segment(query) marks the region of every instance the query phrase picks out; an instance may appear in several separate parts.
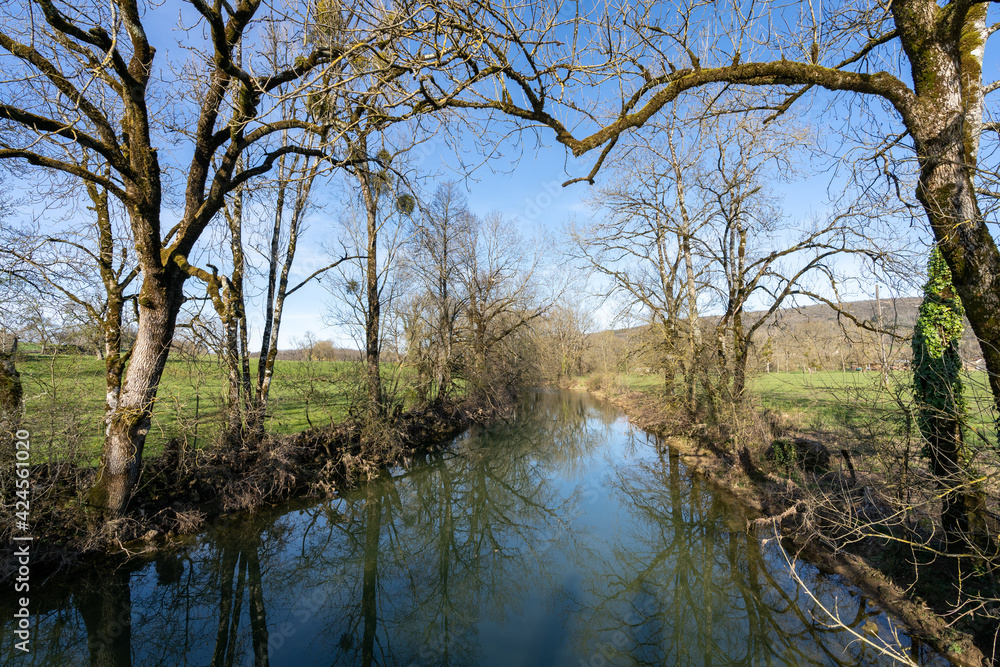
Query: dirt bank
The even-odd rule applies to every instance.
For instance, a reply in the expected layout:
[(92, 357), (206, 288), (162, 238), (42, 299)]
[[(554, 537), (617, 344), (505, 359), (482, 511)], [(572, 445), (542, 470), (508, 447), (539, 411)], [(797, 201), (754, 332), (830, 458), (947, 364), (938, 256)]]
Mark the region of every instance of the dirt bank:
[[(161, 457), (145, 461), (141, 478), (126, 517), (107, 523), (82, 503), (96, 470), (39, 465), (31, 469), (33, 496), (30, 510), (33, 539), (31, 565), (33, 577), (43, 577), (54, 572), (72, 570), (99, 559), (145, 555), (170, 547), (180, 537), (199, 532), (212, 522), (232, 520), (235, 515), (275, 505), (297, 496), (327, 497), (364, 480), (381, 467), (414, 459), (440, 446), (474, 423), (486, 423), (502, 415), (472, 404), (450, 403), (404, 413), (371, 430), (355, 420), (281, 437), (266, 435), (254, 446), (222, 447), (206, 451), (182, 452), (169, 445)], [(0, 560), (0, 578), (5, 586), (11, 586), (18, 567), (8, 522), (4, 555)]]

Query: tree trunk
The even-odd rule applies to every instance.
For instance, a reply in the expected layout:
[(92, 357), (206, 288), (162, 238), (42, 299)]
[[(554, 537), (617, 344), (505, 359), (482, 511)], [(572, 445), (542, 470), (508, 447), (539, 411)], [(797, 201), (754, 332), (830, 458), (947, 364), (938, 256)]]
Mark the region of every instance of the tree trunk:
[(735, 312), (733, 320), (733, 351), (734, 357), (733, 362), (732, 399), (734, 403), (740, 404), (744, 397), (746, 382), (746, 371), (750, 342), (747, 338), (742, 317), (742, 307)]
[(672, 132), (667, 132), (676, 192), (677, 206), (681, 219), (681, 225), (677, 232), (678, 248), (684, 264), (685, 276), (684, 284), (688, 309), (689, 334), (688, 338), (689, 346), (688, 352), (689, 362), (688, 370), (684, 379), (687, 405), (690, 416), (695, 414), (697, 403), (695, 391), (698, 357), (702, 347), (696, 282), (697, 278), (694, 266), (691, 239), (694, 232), (691, 217), (687, 208), (685, 178), (683, 166), (677, 155)]
[(966, 510), (971, 495), (962, 490), (967, 477), (961, 457), (962, 449), (962, 439), (960, 425), (953, 419), (940, 418), (931, 420), (928, 437), (931, 460), (931, 470), (942, 493), (942, 524), (950, 551), (960, 551), (969, 526)]
[[(282, 223), (286, 193), (289, 183), (282, 177), (285, 157), (280, 160), (278, 188), (268, 259), (268, 275), (266, 300), (264, 310), (264, 323), (258, 360), (255, 407), (255, 426), (259, 427), (266, 413), (270, 385), (273, 374), (273, 365), (272, 346), (276, 357), (277, 347), (277, 334), (271, 332), (280, 328), (280, 321), (284, 298), (284, 288), (287, 284), (287, 271), (282, 272), (280, 286), (278, 282), (278, 264)], [(293, 247), (295, 240), (295, 230), (294, 225), (290, 231), (289, 245)]]
[(918, 411), (920, 430), (926, 441), (931, 460), (931, 470), (942, 493), (942, 523), (950, 552), (959, 552), (968, 530), (967, 507), (973, 512), (975, 492), (970, 485), (970, 476), (966, 469), (968, 458), (964, 451), (963, 423), (966, 419), (965, 405), (962, 400), (963, 386), (960, 376), (961, 362), (958, 347), (963, 331), (961, 303), (956, 299), (949, 271), (939, 251), (934, 249), (928, 263), (928, 280), (924, 288), (924, 298), (913, 335), (913, 392)]
[(121, 332), (122, 312), (124, 304), (121, 293), (109, 293), (107, 310), (103, 324), (104, 336), (104, 354), (106, 397), (104, 422), (108, 425), (117, 407), (121, 390), (123, 376), (128, 355), (122, 355), (121, 344)]
[(925, 205), (932, 228), (942, 253), (952, 270), (954, 285), (966, 309), (966, 315), (979, 341), (997, 411), (1000, 415), (1000, 254), (980, 213), (977, 201), (972, 192), (972, 184), (967, 172), (946, 162), (960, 157), (948, 157), (956, 152), (949, 151), (942, 157), (930, 158), (918, 142), (918, 152), (926, 157), (921, 158), (921, 173), (918, 196)]
[(225, 286), (222, 311), (218, 313), (221, 319), (224, 330), (223, 349), (222, 351), (227, 370), (227, 394), (226, 439), (238, 440), (242, 431), (243, 415), (242, 407), (243, 401), (242, 384), (240, 370), (239, 338), (234, 289), (229, 280), (225, 280)]
[(368, 395), (372, 410), (380, 411), (382, 396), (380, 369), (380, 317), (381, 305), (378, 284), (377, 249), (377, 232), (374, 211), (369, 211), (368, 222), (369, 235), (367, 269), (367, 295), (368, 315), (366, 323), (366, 356), (368, 379)]
[(674, 387), (677, 369), (677, 364), (675, 356), (677, 345), (677, 333), (672, 323), (665, 320), (660, 323), (663, 328), (663, 342), (662, 361), (663, 371), (664, 393), (667, 398), (672, 398), (675, 392)]
[(435, 380), (437, 384), (436, 403), (442, 403), (448, 395), (452, 381), (451, 374), (452, 342), (453, 334), (451, 324), (452, 319), (449, 311), (447, 287), (444, 280), (442, 280), (443, 289), (438, 328), (440, 340), (438, 347), (436, 376)]
[(983, 115), (982, 64), (986, 14), (986, 5), (972, 6), (960, 27), (961, 40), (954, 39), (951, 31), (937, 25), (937, 21), (948, 19), (943, 8), (933, 7), (937, 14), (918, 11), (920, 3), (893, 3), (892, 9), (913, 74), (915, 92), (918, 98), (911, 115), (903, 119), (914, 140), (920, 171), (916, 196), (923, 205), (938, 245), (951, 271), (953, 283), (964, 305), (967, 317), (980, 343), (996, 408), (1000, 415), (1000, 254), (979, 208), (973, 177), (975, 170)]
[(381, 414), (382, 395), (379, 359), (380, 355), (380, 297), (378, 281), (378, 260), (377, 251), (378, 245), (377, 194), (373, 187), (371, 172), (365, 167), (360, 167), (357, 173), (361, 187), (363, 201), (366, 214), (367, 238), (365, 332), (365, 346), (366, 380), (370, 415), (376, 417)]
[(138, 331), (119, 399), (109, 420), (97, 479), (89, 494), (89, 503), (112, 517), (120, 517), (124, 512), (140, 475), (143, 448), (151, 423), (151, 416), (158, 386), (167, 358), (179, 310), (184, 300), (183, 285), (186, 275), (177, 269), (162, 269), (156, 272), (148, 270), (144, 273), (143, 285), (139, 298), (139, 314)]
[(449, 393), (451, 382), (451, 368), (453, 328), (452, 324), (453, 320), (450, 310), (449, 295), (449, 230), (446, 222), (442, 228), (441, 249), (441, 256), (439, 260), (438, 287), (439, 311), (438, 334), (440, 338), (439, 343), (439, 351), (438, 366), (436, 375), (437, 389), (436, 399), (437, 403), (442, 403)]
[(94, 311), (101, 324), (103, 340), (102, 358), (105, 366), (106, 399), (104, 421), (109, 424), (110, 418), (117, 406), (122, 384), (122, 379), (129, 352), (122, 353), (122, 323), (126, 289), (138, 273), (134, 270), (123, 278), (121, 274), (125, 267), (115, 271), (115, 238), (110, 213), (108, 192), (89, 182), (86, 187), (97, 217), (96, 226), (98, 233), (98, 266), (106, 297), (106, 305), (102, 312)]
[(20, 426), (23, 410), (23, 388), (19, 373), (16, 369), (15, 359), (18, 339), (14, 337), (9, 353), (6, 349), (0, 349), (0, 464), (3, 468), (1, 479), (6, 480), (13, 479), (13, 462), (15, 455), (15, 443)]
[(235, 371), (233, 381), (235, 385), (234, 397), (235, 401), (229, 408), (236, 414), (230, 417), (231, 433), (246, 436), (251, 421), (252, 393), (244, 286), (245, 260), (242, 241), (243, 223), (243, 192), (242, 188), (235, 193), (232, 213), (228, 220), (230, 231), (230, 242), (233, 261), (233, 271), (227, 286), (232, 332)]
[[(696, 279), (690, 241), (690, 229), (685, 212), (684, 217), (684, 228), (678, 239), (685, 266), (685, 283), (687, 294), (689, 333), (689, 367), (685, 383), (686, 398), (689, 414), (694, 415), (697, 403), (695, 389), (698, 361), (702, 346), (698, 304), (697, 299)], [(678, 191), (683, 192), (683, 188)]]

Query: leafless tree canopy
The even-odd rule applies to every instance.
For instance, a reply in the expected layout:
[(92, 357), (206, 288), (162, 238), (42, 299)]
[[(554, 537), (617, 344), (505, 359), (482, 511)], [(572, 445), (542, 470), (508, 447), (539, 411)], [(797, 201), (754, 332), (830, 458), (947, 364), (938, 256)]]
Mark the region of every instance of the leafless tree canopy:
[[(1000, 256), (977, 197), (977, 183), (990, 182), (992, 152), (980, 151), (983, 138), (995, 129), (986, 119), (987, 97), (998, 87), (983, 79), (982, 65), (987, 41), (996, 28), (986, 25), (986, 3), (956, 0), (941, 6), (931, 0), (825, 6), (806, 2), (751, 5), (682, 0), (678, 2), (606, 3), (587, 11), (572, 3), (473, 4), (436, 2), (426, 8), (441, 28), (423, 34), (419, 48), (398, 56), (425, 72), (419, 78), (424, 105), (479, 109), (530, 126), (544, 126), (577, 156), (598, 150), (592, 170), (581, 178), (592, 181), (620, 138), (642, 129), (683, 94), (698, 90), (712, 90), (721, 102), (727, 92), (744, 88), (763, 91), (746, 110), (764, 110), (773, 119), (811, 97), (810, 90), (825, 89), (873, 110), (873, 116), (891, 115), (883, 145), (870, 156), (875, 166), (883, 166), (889, 147), (903, 142), (915, 153), (916, 195), (952, 272), (974, 329), (982, 344), (995, 398), (1000, 396), (1000, 301)], [(889, 179), (898, 177), (886, 166)]]

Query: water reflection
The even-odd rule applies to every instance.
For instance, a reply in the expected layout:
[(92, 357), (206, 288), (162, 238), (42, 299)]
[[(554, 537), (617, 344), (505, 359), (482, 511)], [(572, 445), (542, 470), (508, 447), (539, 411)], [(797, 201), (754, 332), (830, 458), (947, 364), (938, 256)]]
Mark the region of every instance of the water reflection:
[[(880, 659), (813, 617), (815, 610), (784, 572), (784, 562), (745, 530), (746, 520), (728, 501), (688, 475), (674, 453), (657, 454), (644, 435), (631, 432), (615, 410), (579, 394), (541, 392), (528, 397), (514, 422), (466, 434), (445, 452), (433, 453), (409, 470), (392, 470), (347, 496), (215, 528), (189, 551), (49, 585), (32, 600), (36, 623), (32, 654), (18, 657), (8, 642), (0, 655), (5, 664), (72, 665), (236, 665), (391, 664), (688, 665), (877, 664)], [(873, 620), (886, 632), (886, 620), (833, 579), (806, 568), (809, 583), (828, 601), (837, 596), (854, 606), (851, 623), (859, 628)]]
[[(620, 503), (633, 516), (629, 532), (615, 542), (609, 558), (592, 557), (586, 597), (580, 605), (580, 631), (596, 654), (613, 663), (645, 665), (850, 665), (878, 663), (880, 655), (829, 624), (829, 619), (798, 589), (786, 573), (775, 543), (763, 546), (758, 538), (746, 532), (747, 520), (736, 507), (685, 474), (676, 452), (666, 451), (657, 458), (616, 467), (610, 484)], [(892, 631), (876, 608), (868, 606), (863, 596), (851, 596), (834, 580), (820, 575), (815, 569), (800, 565), (808, 585), (823, 599), (846, 598), (855, 610), (854, 616), (844, 613), (841, 618), (852, 628), (876, 627), (890, 640)]]

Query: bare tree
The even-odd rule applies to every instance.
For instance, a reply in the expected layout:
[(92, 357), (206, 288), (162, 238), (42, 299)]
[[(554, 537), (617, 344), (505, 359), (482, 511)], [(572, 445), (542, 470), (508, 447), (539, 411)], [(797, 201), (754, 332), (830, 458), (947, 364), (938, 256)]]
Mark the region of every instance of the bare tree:
[[(251, 56), (256, 26), (273, 19), (294, 21), (294, 7), (271, 8), (258, 0), (245, 0), (234, 5), (193, 1), (194, 17), (207, 30), (204, 42), (188, 42), (193, 67), (205, 73), (195, 88), (183, 89), (189, 82), (185, 76), (172, 79), (160, 65), (145, 26), (163, 13), (131, 1), (67, 5), (41, 0), (11, 12), (0, 35), (6, 79), (0, 111), (4, 136), (0, 159), (15, 160), (97, 185), (120, 202), (128, 216), (142, 279), (138, 297), (138, 333), (117, 404), (110, 419), (98, 477), (89, 501), (112, 516), (122, 515), (140, 474), (143, 450), (159, 381), (163, 370), (189, 275), (188, 258), (208, 224), (222, 208), (226, 195), (271, 169), (280, 156), (291, 153), (316, 154), (315, 150), (273, 140), (283, 132), (309, 132), (318, 128), (299, 118), (280, 118), (269, 111), (275, 99), (296, 93), (331, 61), (344, 55), (321, 47), (269, 69)], [(162, 225), (167, 169), (158, 148), (187, 136), (159, 107), (164, 98), (174, 104), (183, 99), (179, 116), (191, 113), (190, 156), (183, 185), (183, 210), (177, 223), (166, 231)]]
[(503, 402), (518, 385), (516, 350), (503, 348), (503, 344), (512, 341), (538, 318), (542, 317), (562, 296), (560, 285), (550, 285), (543, 289), (541, 271), (542, 253), (538, 243), (533, 251), (502, 214), (494, 213), (482, 220), (476, 233), (464, 248), (462, 279), (466, 299), (462, 315), (462, 338), (466, 356), (464, 373), (468, 392), (491, 402)]
[[(906, 145), (916, 157), (917, 198), (951, 271), (971, 324), (982, 345), (995, 403), (1000, 407), (1000, 252), (983, 216), (977, 195), (977, 173), (996, 171), (995, 165), (979, 163), (993, 157), (979, 148), (983, 138), (1000, 127), (986, 121), (986, 99), (1000, 87), (983, 79), (983, 64), (988, 40), (998, 28), (987, 24), (987, 3), (969, 0), (874, 2), (832, 7), (802, 1), (796, 5), (707, 4), (702, 0), (681, 0), (666, 5), (652, 1), (595, 7), (589, 14), (543, 3), (473, 5), (443, 0), (433, 5), (438, 24), (460, 36), (454, 47), (461, 59), (442, 52), (435, 33), (426, 36), (427, 66), (435, 71), (420, 78), (427, 104), (483, 109), (529, 124), (547, 126), (577, 157), (598, 149), (599, 156), (584, 180), (592, 180), (620, 138), (643, 127), (686, 92), (703, 89), (719, 92), (742, 88), (762, 89), (772, 97), (752, 103), (779, 115), (811, 98), (810, 92), (818, 89), (849, 94), (868, 106), (878, 128), (887, 125), (883, 145), (869, 156), (890, 183), (901, 181), (888, 164), (887, 157), (893, 146)], [(580, 93), (609, 81), (600, 90), (617, 101), (608, 109), (606, 96)], [(473, 75), (482, 85), (460, 85)]]
[[(273, 221), (267, 255), (266, 298), (263, 311), (264, 321), (255, 388), (254, 419), (257, 427), (261, 426), (266, 413), (278, 350), (278, 340), (286, 299), (314, 279), (319, 278), (343, 260), (324, 266), (294, 285), (289, 286), (289, 279), (312, 194), (312, 189), (322, 163), (319, 158), (303, 158), (299, 156), (286, 156), (281, 159), (275, 178), (275, 202), (273, 210)], [(282, 237), (286, 232), (287, 239), (282, 250)]]
[(104, 360), (106, 389), (105, 421), (108, 425), (118, 403), (125, 368), (131, 353), (131, 346), (123, 337), (125, 326), (131, 314), (126, 307), (134, 298), (129, 289), (138, 276), (138, 267), (130, 252), (131, 240), (127, 228), (106, 189), (91, 182), (84, 182), (93, 219), (64, 230), (42, 229), (41, 224), (12, 226), (0, 233), (0, 252), (14, 261), (12, 274), (30, 269), (34, 278), (32, 285), (49, 299), (58, 310), (64, 313), (79, 312), (81, 326), (96, 329), (95, 343), (100, 357)]
[[(699, 234), (709, 217), (707, 203), (688, 191), (698, 187), (697, 175), (701, 169), (701, 149), (693, 142), (683, 142), (680, 122), (673, 118), (670, 127), (663, 130), (654, 142), (637, 142), (627, 148), (611, 167), (612, 177), (610, 183), (599, 188), (591, 202), (598, 216), (589, 227), (570, 230), (576, 256), (592, 271), (609, 279), (604, 298), (622, 297), (622, 314), (638, 314), (657, 331), (652, 343), (664, 375), (664, 387), (668, 394), (673, 394), (676, 373), (683, 368), (688, 387), (688, 400), (693, 401), (693, 372), (689, 369), (701, 350), (701, 327), (699, 321), (698, 293), (705, 280), (695, 258)], [(687, 350), (682, 344), (682, 336), (688, 338)]]
[[(338, 163), (356, 181), (361, 208), (365, 215), (366, 241), (355, 246), (366, 262), (363, 272), (365, 300), (364, 306), (366, 375), (369, 416), (379, 418), (384, 408), (380, 367), (383, 285), (380, 280), (389, 264), (383, 264), (379, 256), (380, 234), (393, 213), (412, 214), (415, 203), (402, 181), (403, 173), (393, 162), (411, 146), (419, 142), (420, 128), (416, 121), (395, 135), (397, 150), (388, 150), (390, 128), (427, 109), (417, 110), (412, 107), (413, 92), (402, 83), (402, 78), (411, 71), (397, 64), (392, 57), (393, 40), (384, 37), (401, 38), (415, 29), (409, 17), (379, 5), (348, 7), (335, 0), (318, 7), (310, 39), (329, 48), (359, 47), (370, 57), (343, 60), (327, 74), (310, 97), (310, 113), (328, 126), (336, 129), (343, 142), (343, 154)], [(337, 81), (349, 81), (351, 86), (337, 86)], [(392, 206), (384, 205), (390, 196), (395, 199)]]
[[(767, 188), (767, 183), (790, 174), (789, 156), (804, 139), (795, 133), (766, 127), (751, 117), (737, 120), (702, 121), (697, 140), (686, 144), (681, 138), (683, 124), (660, 128), (659, 140), (628, 143), (625, 156), (608, 164), (614, 178), (596, 197), (601, 215), (588, 230), (575, 232), (576, 253), (591, 269), (609, 279), (608, 295), (625, 294), (625, 308), (636, 308), (657, 330), (658, 353), (669, 394), (682, 358), (689, 409), (695, 410), (694, 381), (699, 377), (716, 418), (723, 404), (740, 403), (745, 395), (747, 366), (755, 334), (780, 307), (799, 295), (823, 299), (822, 282), (836, 292), (832, 260), (840, 255), (858, 252), (876, 254), (867, 239), (851, 230), (852, 209), (821, 222), (788, 222)], [(699, 297), (705, 302), (711, 294), (720, 313), (711, 323), (700, 323)], [(710, 341), (702, 341), (702, 328), (715, 332)]]
[(470, 243), (476, 227), (476, 222), (456, 182), (440, 183), (427, 205), (421, 207), (421, 214), (417, 220), (407, 269), (424, 295), (426, 308), (418, 311), (426, 313), (424, 324), (430, 336), (430, 348), (428, 352), (431, 358), (432, 378), (436, 402), (442, 402), (452, 390), (452, 369), (455, 363), (456, 324), (465, 298), (460, 279), (464, 255), (462, 249)]
[(554, 306), (546, 315), (544, 324), (538, 328), (538, 332), (555, 361), (555, 379), (557, 383), (564, 378), (568, 379), (584, 371), (584, 356), (590, 344), (588, 336), (595, 323), (590, 313), (583, 304), (576, 303), (561, 303)]
[[(364, 351), (365, 413), (376, 419), (383, 414), (383, 388), (380, 362), (385, 342), (392, 337), (388, 331), (393, 322), (389, 315), (401, 297), (402, 283), (399, 271), (408, 229), (403, 220), (408, 212), (398, 206), (398, 199), (392, 196), (393, 180), (387, 171), (379, 177), (377, 188), (368, 190), (368, 194), (377, 198), (369, 200), (362, 189), (359, 199), (351, 202), (355, 208), (348, 208), (341, 222), (344, 233), (345, 254), (352, 258), (336, 267), (341, 279), (327, 282), (325, 286), (335, 298), (331, 315), (335, 324), (349, 326), (359, 334), (359, 342)], [(368, 173), (361, 178), (368, 179), (372, 174)], [(383, 158), (388, 162), (387, 152)]]

